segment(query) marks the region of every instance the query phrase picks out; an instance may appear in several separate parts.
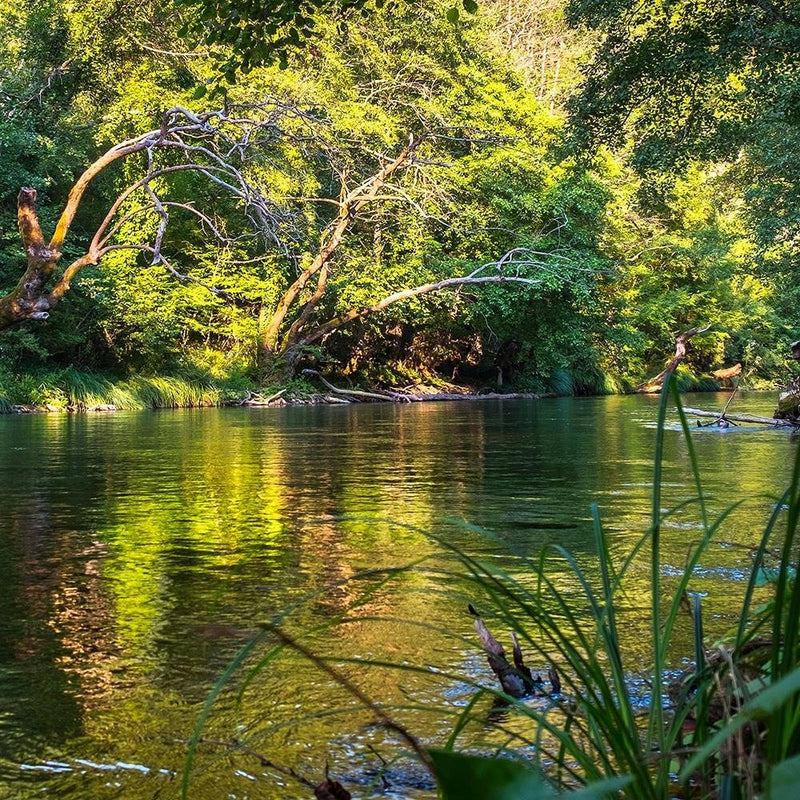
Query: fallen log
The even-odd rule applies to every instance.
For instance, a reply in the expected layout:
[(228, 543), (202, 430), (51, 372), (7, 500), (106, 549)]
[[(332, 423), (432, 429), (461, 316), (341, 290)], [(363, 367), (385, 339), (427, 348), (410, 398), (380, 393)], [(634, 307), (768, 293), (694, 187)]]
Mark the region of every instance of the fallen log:
[(676, 348), (675, 354), (667, 366), (659, 374), (640, 385), (637, 389), (637, 393), (657, 393), (661, 391), (666, 376), (674, 373), (682, 361), (686, 358), (689, 340), (695, 336), (704, 334), (710, 330), (711, 326), (710, 324), (701, 328), (697, 327), (685, 331), (675, 338)]
[(489, 400), (540, 399), (547, 397), (555, 397), (555, 394), (517, 393), (498, 393), (490, 392), (481, 394), (440, 393), (432, 394), (400, 394), (399, 397), (406, 401), (411, 402), (462, 401)]
[(333, 385), (316, 370), (310, 369), (303, 369), (302, 374), (313, 375), (330, 391), (336, 394), (368, 400), (375, 400), (383, 402), (401, 400), (405, 400), (404, 396), (393, 393), (389, 394), (381, 394), (357, 390), (342, 389)]
[(733, 414), (710, 411), (691, 408), (684, 408), (684, 412), (694, 416), (741, 423), (763, 425), (774, 427), (788, 427), (795, 428), (800, 427), (800, 422), (790, 420), (764, 417), (747, 414)]
[(312, 369), (303, 369), (302, 374), (315, 376), (330, 392), (358, 400), (366, 400), (384, 402), (404, 402), (408, 403), (417, 402), (494, 400), (531, 399), (539, 399), (556, 396), (551, 394), (521, 393), (495, 393), (491, 392), (479, 394), (441, 393), (428, 394), (386, 390), (380, 392), (370, 392), (359, 390), (343, 389), (335, 386), (316, 370)]

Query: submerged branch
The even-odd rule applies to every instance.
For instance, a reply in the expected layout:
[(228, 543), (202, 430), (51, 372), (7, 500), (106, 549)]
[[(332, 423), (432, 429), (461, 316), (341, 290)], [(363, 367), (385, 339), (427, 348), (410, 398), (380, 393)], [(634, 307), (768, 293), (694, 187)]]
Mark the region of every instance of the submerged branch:
[(751, 424), (766, 425), (774, 427), (785, 427), (796, 428), (800, 427), (800, 421), (795, 421), (787, 419), (770, 418), (747, 414), (729, 414), (725, 412), (718, 412), (696, 409), (686, 407), (684, 413), (699, 417), (710, 418), (720, 421), (740, 422), (747, 424)]

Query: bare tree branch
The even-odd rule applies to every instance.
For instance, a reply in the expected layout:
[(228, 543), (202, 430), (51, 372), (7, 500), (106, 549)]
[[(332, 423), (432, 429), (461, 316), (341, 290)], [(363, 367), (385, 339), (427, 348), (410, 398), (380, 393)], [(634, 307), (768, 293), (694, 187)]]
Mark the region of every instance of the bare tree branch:
[[(174, 278), (204, 286), (221, 298), (228, 294), (174, 268), (162, 253), (170, 220), (169, 207), (175, 205), (190, 212), (221, 241), (230, 243), (210, 216), (187, 202), (163, 201), (154, 187), (158, 180), (183, 172), (194, 172), (239, 200), (245, 213), (263, 234), (276, 243), (281, 241), (278, 231), (287, 216), (248, 182), (243, 169), (249, 148), (261, 133), (278, 138), (285, 135), (279, 124), (284, 116), (295, 115), (305, 123), (312, 120), (288, 105), (275, 102), (259, 106), (266, 118), (259, 119), (235, 115), (226, 109), (198, 114), (179, 106), (164, 112), (160, 127), (114, 145), (84, 170), (71, 189), (49, 242), (45, 238), (38, 219), (35, 189), (23, 188), (18, 196), (18, 218), (21, 237), (27, 260), (27, 268), (15, 287), (0, 299), (0, 329), (31, 319), (46, 319), (51, 309), (65, 294), (80, 271), (90, 265), (97, 264), (104, 254), (122, 247), (152, 253), (154, 263), (161, 263)], [(147, 154), (145, 174), (122, 191), (112, 203), (84, 252), (63, 271), (49, 290), (46, 286), (56, 274), (63, 246), (82, 201), (93, 180), (114, 163), (139, 153)], [(160, 218), (152, 243), (113, 242), (136, 214), (154, 212)], [(168, 156), (172, 152), (185, 158), (183, 163), (156, 164), (157, 152)], [(128, 203), (140, 193), (150, 202), (129, 210)]]
[[(296, 345), (303, 346), (316, 342), (349, 323), (366, 317), (383, 310), (392, 304), (427, 294), (460, 286), (493, 283), (518, 283), (534, 286), (543, 284), (543, 278), (532, 278), (519, 274), (522, 268), (536, 267), (542, 272), (553, 272), (552, 266), (538, 257), (547, 257), (546, 253), (539, 253), (522, 248), (515, 248), (507, 253), (496, 262), (490, 262), (479, 267), (467, 275), (447, 278), (440, 281), (424, 284), (396, 292), (371, 305), (357, 309), (353, 309), (316, 327), (297, 341)], [(491, 275), (483, 274), (491, 268), (497, 272)]]
[[(421, 141), (411, 136), (408, 143), (394, 159), (388, 160), (373, 174), (353, 189), (346, 192), (340, 201), (338, 214), (323, 233), (321, 246), (315, 258), (284, 293), (263, 334), (264, 349), (269, 352), (285, 351), (293, 345), (317, 304), (324, 294), (327, 283), (330, 259), (341, 243), (352, 220), (363, 208), (373, 202), (379, 195), (386, 180), (406, 163)], [(310, 280), (318, 273), (317, 286), (297, 319), (292, 325), (278, 348), (278, 340), (285, 318)]]

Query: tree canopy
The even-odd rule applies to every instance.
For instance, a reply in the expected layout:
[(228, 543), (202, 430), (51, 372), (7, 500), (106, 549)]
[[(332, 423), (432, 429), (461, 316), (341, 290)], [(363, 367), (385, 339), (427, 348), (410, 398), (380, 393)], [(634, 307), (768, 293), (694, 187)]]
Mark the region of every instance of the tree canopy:
[(800, 8), (790, 0), (728, 0), (712, 3), (685, 0), (640, 4), (624, 3), (617, 0), (569, 0), (568, 15), (574, 23), (588, 26), (600, 34), (600, 44), (590, 64), (581, 92), (575, 97), (573, 127), (582, 142), (600, 142), (614, 147), (629, 146), (635, 166), (655, 179), (664, 173), (679, 174), (690, 162), (717, 163), (740, 188), (760, 243), (771, 251), (769, 258), (793, 259), (800, 221), (797, 211), (800, 197), (800, 65), (796, 56), (800, 47)]
[[(84, 8), (52, 0), (34, 9), (3, 3), (8, 35), (0, 48), (0, 158), (7, 177), (0, 200), (0, 280), (7, 295), (26, 271), (15, 219), (20, 187), (35, 189), (40, 228), (52, 233), (76, 179), (111, 147), (163, 130), (165, 109), (182, 108), (196, 119), (257, 119), (245, 143), (226, 129), (205, 153), (204, 132), (174, 131), (98, 173), (85, 192), (49, 281), (63, 285), (67, 267), (90, 252), (94, 235), (121, 193), (138, 186), (117, 209), (113, 247), (81, 267), (54, 313), (0, 334), (0, 360), (14, 370), (37, 363), (123, 371), (190, 369), (206, 374), (262, 374), (273, 355), (295, 358), (374, 381), (487, 377), (530, 390), (593, 391), (632, 387), (660, 369), (677, 333), (707, 321), (715, 324), (686, 361), (697, 373), (748, 358), (769, 375), (792, 322), (788, 289), (776, 266), (788, 264), (793, 247), (795, 164), (780, 165), (794, 147), (792, 106), (768, 103), (768, 97), (790, 98), (795, 72), (789, 54), (794, 19), (791, 7), (778, 7), (779, 24), (751, 9), (750, 24), (783, 67), (771, 74), (766, 55), (745, 53), (743, 19), (730, 10), (728, 23), (681, 3), (643, 7), (607, 3), (485, 4), (455, 19), (449, 3), (278, 5), (268, 48), (247, 62), (250, 24), (246, 4), (213, 4), (215, 17), (182, 2), (165, 18), (154, 4), (98, 1)], [(213, 166), (213, 158), (233, 159), (245, 198), (186, 165)], [(235, 70), (225, 98), (208, 93), (228, 60)], [(253, 224), (252, 200), (269, 210), (270, 225)], [(491, 271), (513, 281), (451, 283), (474, 274), (486, 279)], [(294, 37), (287, 33), (298, 14), (313, 21)], [(267, 25), (270, 17), (258, 7), (252, 24)]]

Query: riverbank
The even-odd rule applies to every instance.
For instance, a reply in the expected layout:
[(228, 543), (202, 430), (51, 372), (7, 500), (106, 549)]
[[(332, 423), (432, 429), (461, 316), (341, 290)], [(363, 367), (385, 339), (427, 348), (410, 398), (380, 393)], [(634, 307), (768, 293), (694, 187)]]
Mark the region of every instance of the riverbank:
[(78, 370), (70, 366), (62, 369), (43, 369), (27, 371), (0, 370), (0, 413), (79, 412), (111, 412), (119, 410), (133, 410), (169, 408), (212, 407), (239, 403), (255, 389), (254, 384), (243, 377), (220, 379), (202, 375), (177, 375), (121, 377)]
[[(25, 371), (0, 370), (0, 413), (106, 413), (124, 410), (241, 406), (342, 405), (365, 402), (398, 402), (402, 403), (499, 399), (538, 399), (560, 396), (570, 396), (570, 392), (505, 392), (499, 387), (478, 384), (458, 385), (444, 381), (400, 387), (350, 388), (343, 378), (335, 384), (314, 370), (306, 370), (297, 378), (283, 385), (259, 386), (255, 380), (241, 375), (222, 378), (201, 374), (120, 377), (108, 374), (85, 372), (71, 367)], [(698, 378), (690, 376), (681, 387), (681, 391), (718, 391), (721, 386), (705, 376)]]
[(249, 407), (270, 407), (316, 405), (345, 405), (376, 402), (407, 403), (501, 399), (539, 399), (558, 396), (554, 393), (509, 392), (503, 393), (484, 388), (475, 389), (455, 386), (437, 387), (426, 385), (410, 388), (366, 391), (336, 387), (320, 377), (324, 391), (314, 391), (305, 385), (262, 389), (247, 385), (242, 386), (213, 383), (193, 383), (182, 378), (170, 377), (137, 378), (115, 382), (92, 377), (101, 384), (100, 390), (85, 391), (80, 383), (38, 383), (22, 402), (12, 402), (16, 393), (0, 393), (0, 413), (13, 414), (58, 413), (111, 413), (124, 410), (152, 410), (172, 408)]

